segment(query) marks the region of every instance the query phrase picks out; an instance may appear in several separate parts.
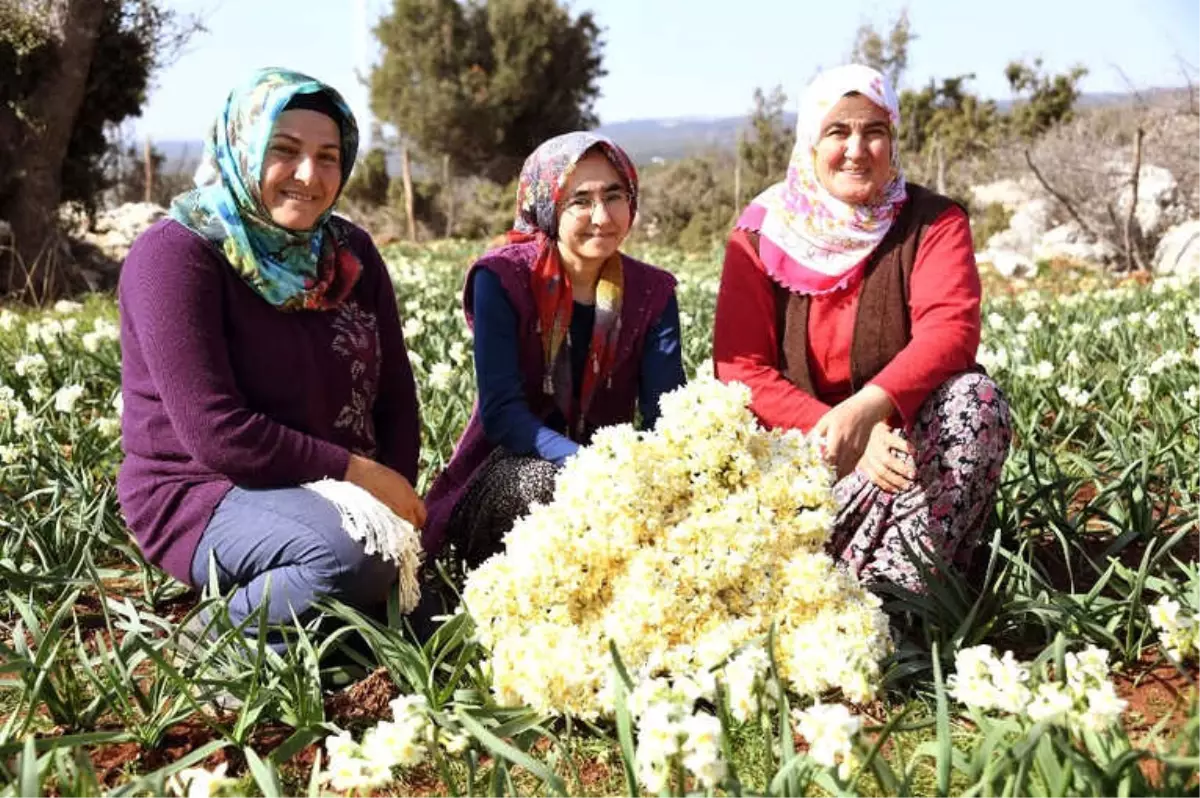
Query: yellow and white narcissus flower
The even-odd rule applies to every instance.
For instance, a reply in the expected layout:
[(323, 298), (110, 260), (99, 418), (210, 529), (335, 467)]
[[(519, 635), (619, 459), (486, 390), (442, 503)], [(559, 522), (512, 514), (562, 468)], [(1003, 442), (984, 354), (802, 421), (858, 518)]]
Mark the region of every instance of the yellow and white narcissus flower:
[(237, 780), (226, 776), (228, 763), (222, 762), (210, 771), (203, 768), (185, 768), (168, 779), (166, 786), (169, 793), (182, 798), (209, 798), (227, 793), (238, 784)]
[(826, 767), (838, 767), (839, 777), (845, 780), (850, 774), (854, 740), (862, 725), (861, 719), (853, 714), (842, 704), (823, 704), (819, 702), (804, 710), (793, 710), (793, 718), (797, 730), (809, 745), (808, 755), (816, 762)]
[(438, 362), (433, 365), (429, 372), (427, 382), (432, 390), (440, 391), (444, 391), (448, 389), (454, 376), (454, 368), (449, 363), (443, 362)]
[(714, 716), (705, 712), (691, 713), (689, 702), (679, 702), (669, 698), (654, 703), (644, 709), (637, 722), (637, 743), (634, 766), (639, 781), (652, 793), (662, 792), (668, 785), (670, 777), (676, 766), (681, 764), (706, 790), (713, 790), (724, 778), (728, 768), (722, 752), (722, 730), (720, 721)]
[(45, 358), (41, 354), (33, 353), (24, 353), (14, 362), (14, 371), (18, 376), (25, 377), (40, 373), (45, 370), (47, 366)]
[(1127, 391), (1134, 403), (1143, 403), (1150, 395), (1151, 391), (1149, 381), (1144, 375), (1135, 375), (1130, 381), (1127, 387)]
[(1080, 652), (1069, 652), (1064, 656), (1065, 672), (1063, 680), (1034, 680), (1029, 665), (1016, 661), (1011, 650), (998, 657), (989, 645), (981, 645), (960, 650), (955, 657), (955, 673), (948, 678), (948, 693), (962, 704), (984, 711), (998, 711), (1039, 722), (1098, 732), (1106, 731), (1118, 722), (1128, 702), (1118, 697), (1109, 678), (1109, 651), (1091, 646)]
[(1195, 658), (1200, 647), (1200, 614), (1193, 614), (1189, 617), (1179, 602), (1172, 598), (1164, 595), (1148, 608), (1151, 623), (1157, 630), (1163, 647), (1171, 657), (1178, 661)]
[(1085, 407), (1090, 400), (1090, 393), (1086, 390), (1080, 387), (1072, 385), (1059, 385), (1057, 390), (1060, 397), (1069, 405), (1073, 407), (1080, 408)]
[(93, 329), (82, 336), (81, 341), (85, 350), (91, 353), (98, 352), (103, 343), (109, 341), (118, 341), (120, 333), (118, 325), (105, 319), (96, 319), (93, 324)]
[(588, 717), (611, 713), (613, 691), (607, 688), (611, 640), (632, 672), (645, 676), (701, 674), (721, 663), (730, 651), (778, 626), (776, 658), (782, 679), (801, 695), (813, 696), (838, 687), (855, 701), (871, 696), (891, 640), (879, 600), (825, 554), (836, 509), (831, 490), (835, 477), (823, 461), (818, 442), (795, 431), (763, 431), (749, 409), (749, 388), (702, 378), (664, 396), (656, 429), (639, 433), (627, 424), (602, 429), (559, 473), (554, 500), (520, 519), (506, 538), (506, 551), (488, 560), (468, 578), (463, 600), (476, 622), (480, 641), (490, 650), (494, 689), (500, 703)]
[(55, 411), (66, 414), (73, 412), (78, 401), (83, 395), (85, 391), (84, 386), (77, 384), (73, 384), (60, 388), (54, 395)]
[(436, 731), (429, 721), (425, 699), (420, 696), (402, 696), (390, 702), (393, 713), (393, 721), (381, 721), (364, 733), (361, 743), (355, 742), (348, 731), (326, 737), (325, 746), (328, 763), (324, 777), (333, 789), (343, 792), (361, 792), (385, 785), (393, 780), (392, 769), (396, 767), (410, 767), (420, 764), (427, 756), (427, 744), (436, 737)]
[(739, 722), (746, 722), (759, 713), (759, 694), (765, 686), (763, 682), (766, 677), (770, 664), (768, 656), (764, 648), (755, 646), (746, 649), (731, 659), (723, 668), (723, 678), (727, 691), (727, 700), (731, 716)]

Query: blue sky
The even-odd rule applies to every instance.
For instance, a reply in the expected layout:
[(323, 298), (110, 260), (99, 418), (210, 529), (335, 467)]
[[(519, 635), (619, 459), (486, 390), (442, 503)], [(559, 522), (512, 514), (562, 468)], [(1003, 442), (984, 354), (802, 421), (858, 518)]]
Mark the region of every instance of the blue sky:
[[(604, 29), (606, 75), (596, 107), (603, 123), (642, 118), (737, 115), (748, 111), (755, 86), (782, 85), (794, 103), (802, 86), (820, 69), (844, 62), (859, 23), (870, 20), (883, 30), (905, 5), (917, 40), (910, 45), (908, 72), (901, 85), (923, 85), (929, 78), (975, 72), (974, 91), (995, 99), (1009, 96), (1002, 70), (1010, 60), (1041, 57), (1048, 69), (1059, 71), (1079, 62), (1090, 69), (1083, 90), (1097, 92), (1182, 84), (1180, 58), (1195, 72), (1200, 66), (1200, 4), (1193, 0), (1009, 0), (997, 3), (950, 0), (570, 0), (573, 11), (591, 10)], [(168, 0), (169, 7), (199, 16), (210, 30), (194, 38), (177, 61), (157, 75), (142, 117), (132, 124), (138, 134), (164, 140), (201, 138), (229, 88), (258, 66), (283, 65), (312, 74), (342, 90), (362, 121), (368, 114), (366, 91), (356, 80), (378, 56), (370, 27), (391, 0)]]

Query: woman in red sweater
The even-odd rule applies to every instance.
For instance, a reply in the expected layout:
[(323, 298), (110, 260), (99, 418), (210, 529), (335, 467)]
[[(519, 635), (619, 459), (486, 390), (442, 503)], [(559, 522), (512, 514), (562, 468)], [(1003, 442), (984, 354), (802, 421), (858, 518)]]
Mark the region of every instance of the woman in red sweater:
[(819, 433), (839, 479), (834, 489), (839, 510), (831, 546), (865, 582), (889, 581), (920, 591), (919, 571), (913, 559), (933, 552), (948, 562), (965, 565), (990, 512), (1011, 437), (1010, 409), (997, 387), (974, 361), (980, 337), (980, 285), (966, 212), (952, 200), (905, 181), (898, 159), (899, 106), (893, 90), (880, 72), (852, 64), (829, 70), (816, 77), (802, 99), (797, 125), (797, 139), (785, 180), (767, 189), (745, 209), (729, 239), (716, 310), (713, 359), (720, 380), (745, 382), (752, 390), (752, 409), (765, 426)]

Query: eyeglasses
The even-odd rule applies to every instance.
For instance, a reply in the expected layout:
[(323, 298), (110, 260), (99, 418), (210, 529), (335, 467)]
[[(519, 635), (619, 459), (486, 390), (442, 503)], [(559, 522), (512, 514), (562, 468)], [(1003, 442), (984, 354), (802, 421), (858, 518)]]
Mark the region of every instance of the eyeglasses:
[(591, 217), (599, 204), (603, 204), (607, 214), (612, 215), (619, 211), (628, 211), (631, 201), (631, 194), (622, 188), (604, 192), (600, 197), (581, 195), (574, 196), (564, 203), (564, 211), (578, 217)]

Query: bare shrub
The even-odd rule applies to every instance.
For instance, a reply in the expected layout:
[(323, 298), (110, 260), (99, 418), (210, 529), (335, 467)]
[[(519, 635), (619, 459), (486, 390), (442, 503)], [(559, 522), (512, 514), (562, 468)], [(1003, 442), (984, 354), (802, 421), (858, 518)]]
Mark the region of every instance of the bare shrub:
[[(1200, 118), (1177, 107), (1144, 107), (1122, 106), (1083, 110), (1071, 122), (1055, 127), (1033, 142), (1013, 137), (995, 150), (992, 166), (995, 176), (1034, 175), (1052, 197), (1060, 223), (1074, 218), (1094, 239), (1107, 241), (1135, 261), (1144, 262), (1168, 226), (1200, 212), (1198, 184), (1200, 153)], [(1157, 229), (1143, 230), (1134, 218), (1132, 234), (1127, 244), (1128, 205), (1121, 207), (1120, 196), (1131, 189), (1139, 129), (1142, 133), (1140, 159), (1141, 167), (1153, 166), (1167, 169), (1177, 183), (1177, 192)]]

